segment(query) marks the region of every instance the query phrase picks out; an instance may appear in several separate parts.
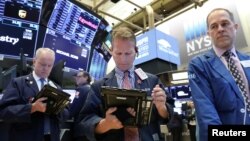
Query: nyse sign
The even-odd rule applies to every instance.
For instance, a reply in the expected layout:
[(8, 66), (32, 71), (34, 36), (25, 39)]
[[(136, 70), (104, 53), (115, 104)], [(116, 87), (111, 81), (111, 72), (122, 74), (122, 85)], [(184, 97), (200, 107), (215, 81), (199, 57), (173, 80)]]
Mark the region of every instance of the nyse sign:
[(204, 36), (203, 36), (199, 38), (197, 38), (193, 40), (186, 42), (187, 54), (189, 56), (191, 56), (199, 54), (208, 50), (212, 48), (212, 42), (209, 37), (208, 35)]

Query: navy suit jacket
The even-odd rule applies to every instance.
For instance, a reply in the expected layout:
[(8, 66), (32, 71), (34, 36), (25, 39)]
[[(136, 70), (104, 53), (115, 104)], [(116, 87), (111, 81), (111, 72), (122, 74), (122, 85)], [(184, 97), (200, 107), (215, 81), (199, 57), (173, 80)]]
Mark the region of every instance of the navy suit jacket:
[[(83, 127), (83, 131), (89, 140), (94, 141), (96, 140), (101, 141), (123, 141), (124, 139), (124, 129), (112, 130), (111, 130), (106, 133), (99, 135), (95, 134), (94, 130), (96, 125), (101, 119), (105, 117), (105, 113), (103, 99), (102, 99), (100, 91), (101, 91), (101, 86), (109, 86), (118, 87), (117, 80), (115, 75), (115, 71), (113, 69), (113, 71), (101, 80), (96, 82), (97, 83), (92, 84), (92, 89), (88, 95), (85, 106), (83, 108), (80, 113), (78, 121)], [(155, 106), (153, 108), (151, 121), (149, 125), (148, 126), (144, 126), (139, 129), (140, 137), (142, 141), (153, 141), (157, 139), (161, 139), (160, 134), (160, 124), (167, 124), (165, 123), (169, 120), (168, 119), (164, 119), (160, 117)], [(149, 74), (147, 72), (148, 78), (144, 80), (139, 80), (138, 76), (135, 73), (135, 88), (139, 89), (143, 89), (147, 91), (149, 97), (151, 95), (152, 90), (155, 86), (156, 85), (161, 83), (158, 78), (155, 75)], [(172, 112), (172, 108), (166, 103), (167, 107), (170, 112), (171, 115)]]
[[(211, 50), (203, 55), (193, 58), (189, 64), (189, 80), (191, 88), (193, 98), (195, 106), (199, 129), (199, 141), (207, 141), (208, 133), (208, 125), (233, 124), (250, 124), (250, 113), (246, 114), (244, 101), (241, 93), (233, 77), (230, 72), (223, 63), (220, 58), (216, 56), (214, 50)], [(250, 84), (250, 67), (246, 67), (242, 66), (248, 81), (248, 84)], [(239, 52), (236, 52), (238, 56), (240, 61), (246, 60), (250, 60), (250, 56), (245, 55)], [(250, 86), (247, 86), (248, 89)]]
[[(24, 76), (17, 78), (13, 79), (8, 87), (4, 90), (2, 99), (0, 101), (0, 119), (4, 119), (2, 120), (10, 125), (9, 134), (9, 141), (43, 141), (44, 119), (44, 113), (39, 112), (31, 113), (31, 102), (38, 92), (38, 87), (35, 80), (31, 73), (30, 75)], [(66, 119), (69, 115), (68, 111), (66, 108), (62, 113), (58, 115), (50, 116), (51, 137), (51, 141), (58, 141), (60, 140), (59, 136), (60, 132), (59, 124), (59, 120)]]
[(71, 105), (70, 106), (70, 111), (71, 117), (75, 118), (74, 119), (73, 128), (73, 133), (74, 137), (84, 136), (85, 135), (81, 132), (81, 128), (84, 128), (82, 127), (78, 124), (75, 123), (76, 120), (79, 114), (81, 109), (84, 105), (87, 98), (87, 96), (90, 90), (90, 85), (88, 84), (84, 84), (86, 85), (82, 85), (78, 87), (77, 88), (76, 90), (78, 93), (77, 97), (76, 95)]

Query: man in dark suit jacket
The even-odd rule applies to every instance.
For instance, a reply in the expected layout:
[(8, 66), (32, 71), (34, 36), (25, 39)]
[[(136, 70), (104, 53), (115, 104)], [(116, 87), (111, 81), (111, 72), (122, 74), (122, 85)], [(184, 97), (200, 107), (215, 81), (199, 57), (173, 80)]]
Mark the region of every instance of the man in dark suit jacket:
[(76, 83), (76, 93), (73, 101), (71, 105), (70, 106), (70, 113), (72, 118), (73, 116), (74, 121), (73, 125), (72, 130), (74, 141), (85, 141), (87, 140), (83, 133), (82, 131), (81, 133), (81, 128), (82, 128), (79, 124), (75, 124), (76, 119), (78, 116), (81, 109), (84, 105), (88, 94), (90, 90), (90, 87), (91, 77), (89, 73), (85, 71), (79, 70), (74, 76)]
[(74, 76), (76, 83), (76, 93), (73, 101), (70, 107), (71, 107), (70, 110), (71, 116), (75, 118), (77, 117), (86, 100), (88, 92), (89, 92), (90, 88), (91, 77), (89, 73), (85, 71), (78, 71)]
[(244, 125), (246, 124), (250, 124), (250, 112), (247, 108), (247, 101), (244, 100), (244, 96), (230, 71), (230, 66), (224, 54), (229, 51), (233, 54), (231, 58), (238, 66), (239, 71), (246, 88), (246, 92), (249, 98), (250, 80), (250, 68), (249, 64), (250, 60), (250, 56), (241, 53), (237, 51), (235, 45), (236, 31), (239, 25), (235, 23), (233, 15), (228, 9), (218, 8), (213, 10), (208, 14), (207, 19), (208, 35), (210, 36), (213, 43), (213, 48), (205, 54), (198, 56), (192, 59), (189, 64), (189, 80), (192, 92), (192, 96), (194, 103), (198, 126), (198, 131), (199, 131), (197, 140), (202, 141), (208, 141), (208, 125), (238, 124)]
[[(125, 140), (125, 129), (121, 122), (113, 113), (117, 111), (117, 107), (110, 108), (106, 111), (104, 110), (103, 99), (101, 96), (101, 86), (110, 86), (122, 88), (123, 83), (124, 79), (124, 72), (129, 72), (129, 80), (132, 87), (138, 89), (142, 89), (146, 91), (148, 96), (152, 96), (153, 102), (153, 108), (151, 121), (149, 125), (145, 126), (139, 127), (139, 133), (138, 137), (143, 141), (148, 141), (161, 140), (160, 131), (160, 124), (166, 124), (170, 117), (171, 109), (166, 101), (167, 97), (164, 90), (160, 86), (161, 83), (157, 77), (157, 76), (141, 71), (136, 74), (136, 69), (133, 65), (134, 60), (136, 56), (137, 51), (135, 35), (130, 29), (125, 27), (121, 27), (113, 31), (112, 38), (112, 55), (116, 64), (116, 66), (114, 70), (102, 79), (92, 84), (92, 89), (87, 98), (85, 105), (81, 111), (79, 117), (79, 123), (84, 127), (82, 132), (87, 136), (89, 140), (94, 141), (96, 140), (101, 141), (121, 141)], [(136, 112), (131, 108), (126, 108), (128, 113), (134, 116)]]
[[(36, 55), (33, 61), (34, 71), (30, 74), (26, 76), (22, 76), (18, 78), (13, 79), (6, 89), (3, 93), (3, 97), (0, 101), (0, 117), (5, 122), (10, 124), (9, 135), (9, 141), (58, 141), (60, 140), (59, 136), (60, 132), (59, 125), (59, 119), (66, 118), (69, 114), (66, 108), (61, 114), (57, 115), (47, 115), (44, 113), (46, 110), (46, 98), (43, 97), (33, 101), (34, 98), (41, 88), (43, 86), (42, 83), (47, 84), (53, 87), (59, 87), (47, 78), (50, 73), (54, 63), (55, 57), (54, 51), (48, 48), (40, 48), (36, 51)], [(44, 129), (48, 126), (47, 130)]]

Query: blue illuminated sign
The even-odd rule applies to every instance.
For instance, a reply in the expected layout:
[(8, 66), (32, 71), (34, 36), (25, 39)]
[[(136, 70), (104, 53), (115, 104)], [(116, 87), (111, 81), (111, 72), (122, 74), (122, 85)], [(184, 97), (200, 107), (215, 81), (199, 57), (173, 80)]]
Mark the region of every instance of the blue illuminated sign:
[(175, 38), (155, 29), (153, 29), (141, 35), (136, 38), (137, 39), (138, 55), (135, 60), (134, 64), (136, 65), (139, 64), (158, 58), (178, 65), (180, 64), (180, 58), (179, 53), (178, 42)]
[(157, 34), (156, 33), (157, 47), (157, 57), (161, 59), (178, 65), (180, 64), (179, 47), (178, 41), (173, 37), (166, 34), (160, 31), (156, 30), (155, 30)]

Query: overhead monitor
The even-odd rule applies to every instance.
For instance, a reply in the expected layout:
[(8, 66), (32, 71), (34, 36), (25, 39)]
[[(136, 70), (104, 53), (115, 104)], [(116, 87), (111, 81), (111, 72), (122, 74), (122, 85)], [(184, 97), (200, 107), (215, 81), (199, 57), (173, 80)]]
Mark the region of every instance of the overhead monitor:
[(0, 3), (0, 49), (0, 54), (2, 54), (5, 56), (3, 57), (19, 59), (19, 54), (20, 48), (23, 48), (23, 51), (26, 57), (31, 58), (33, 58), (34, 53), (36, 48), (36, 44), (39, 26), (38, 25), (39, 22), (42, 5), (42, 0), (7, 0), (1, 0)]
[(96, 14), (85, 7), (81, 5), (75, 1), (67, 0), (45, 0), (44, 3), (44, 7), (41, 20), (41, 24), (53, 30), (57, 33), (67, 36), (72, 39), (79, 42), (77, 43), (84, 46), (90, 48), (96, 33), (98, 29), (99, 24), (101, 21), (101, 17)]
[(92, 45), (95, 46), (98, 44), (102, 43), (104, 40), (105, 42), (105, 40), (108, 35), (109, 33), (110, 35), (111, 29), (111, 28), (106, 20), (102, 18), (98, 27), (98, 29), (94, 38)]
[(175, 86), (170, 86), (169, 90), (172, 95), (173, 98), (180, 99), (190, 99), (191, 97), (191, 89), (189, 85), (179, 85)]
[(54, 30), (47, 28), (43, 44), (43, 47), (48, 47), (55, 51), (56, 55), (56, 61), (55, 59), (56, 64), (59, 60), (64, 60), (65, 62), (65, 67), (70, 69), (81, 70), (86, 70), (88, 66), (89, 56), (89, 50), (91, 49), (76, 43), (78, 42), (65, 35), (60, 34), (55, 32)]
[(99, 23), (101, 22), (101, 18), (96, 14), (85, 7), (81, 5), (75, 1), (67, 0), (44, 0), (44, 4), (41, 19), (41, 25), (47, 28), (45, 32), (43, 43), (43, 47), (48, 47), (52, 49), (56, 52), (56, 62), (60, 60), (65, 60), (65, 68), (80, 70), (87, 70), (88, 68), (90, 49), (95, 36), (98, 29)]
[(89, 72), (92, 77), (96, 80), (98, 80), (102, 78), (106, 75), (107, 63), (104, 58), (102, 54), (97, 52), (95, 49), (94, 50), (91, 60)]
[(111, 39), (112, 41), (111, 37), (112, 39), (111, 34), (112, 33), (108, 34), (104, 42), (105, 46), (106, 45), (110, 50), (112, 45), (111, 44)]

